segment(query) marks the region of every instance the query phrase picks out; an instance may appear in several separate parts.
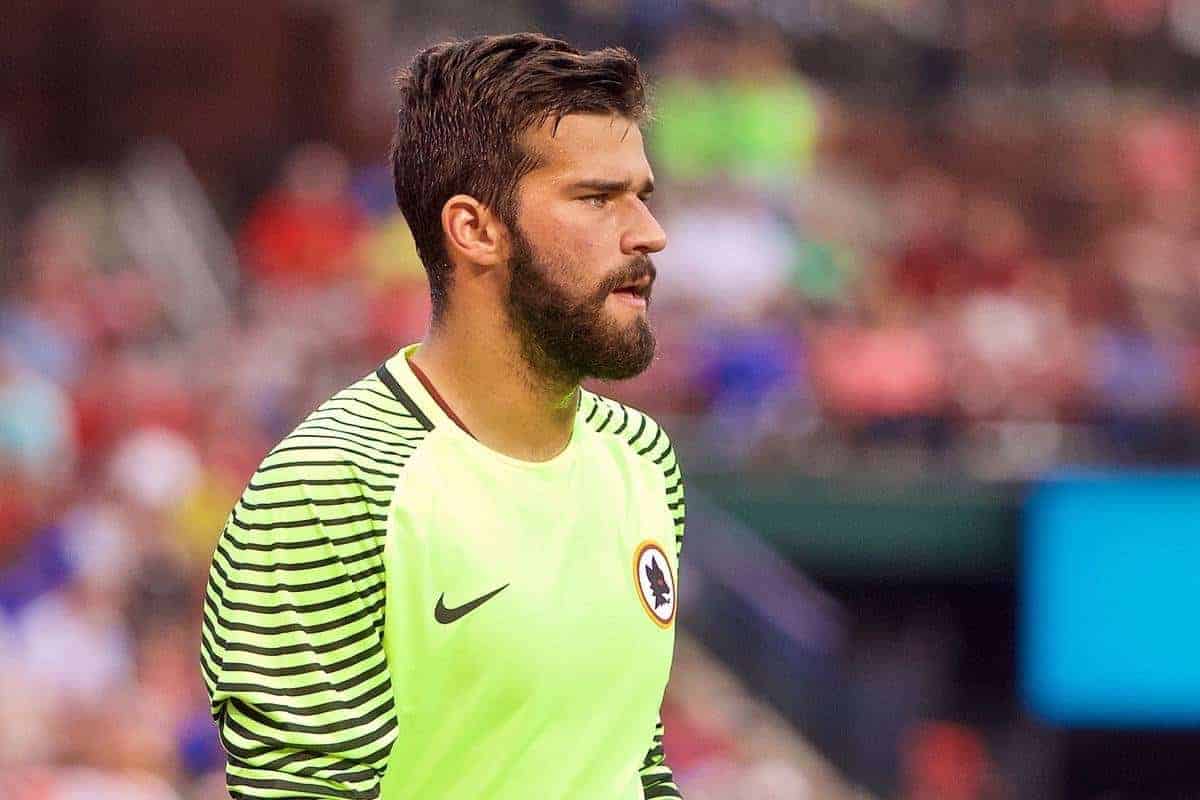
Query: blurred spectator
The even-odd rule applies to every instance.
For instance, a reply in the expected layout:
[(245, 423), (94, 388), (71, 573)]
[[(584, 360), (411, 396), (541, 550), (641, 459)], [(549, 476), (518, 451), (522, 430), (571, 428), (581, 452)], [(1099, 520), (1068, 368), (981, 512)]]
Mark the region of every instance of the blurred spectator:
[(727, 35), (722, 31), (694, 31), (672, 40), (663, 61), (671, 67), (656, 91), (656, 114), (658, 121), (652, 132), (661, 172), (678, 181), (696, 182), (720, 176), (729, 180), (786, 187), (789, 180), (808, 166), (819, 127), (816, 95), (788, 64), (786, 42), (770, 28), (752, 28)]
[(309, 144), (295, 150), (286, 161), (277, 187), (258, 202), (246, 222), (241, 235), (242, 247), (248, 268), (261, 280), (288, 284), (325, 283), (348, 274), (353, 269), (357, 243), (365, 228), (365, 218), (350, 194), (350, 167), (344, 156), (332, 147), (322, 144)]
[(789, 269), (795, 258), (794, 243), (783, 221), (776, 217), (758, 197), (726, 187), (720, 187), (708, 201), (673, 208), (666, 215), (665, 223), (671, 230), (671, 245), (654, 259), (660, 270), (654, 300), (681, 306), (695, 316), (719, 322), (750, 323), (762, 317), (769, 306), (777, 302), (787, 285)]
[(903, 763), (905, 788), (902, 794), (903, 800), (991, 800), (1003, 796), (995, 782), (994, 769), (985, 744), (977, 732), (966, 727), (947, 723), (928, 723), (910, 731)]
[(933, 444), (937, 431), (937, 420), (946, 410), (946, 378), (941, 348), (929, 332), (897, 309), (888, 311), (873, 322), (847, 321), (829, 326), (820, 332), (813, 341), (812, 372), (815, 391), (827, 413), (847, 426), (864, 443), (875, 440), (915, 438)]
[(55, 384), (28, 370), (20, 367), (10, 351), (0, 347), (0, 464), (13, 464), (29, 480), (39, 483), (59, 482), (72, 473), (76, 456), (74, 420), (68, 399)]
[(966, 279), (961, 249), (962, 209), (961, 188), (951, 177), (935, 172), (915, 171), (906, 175), (897, 188), (894, 206), (904, 238), (891, 269), (890, 279), (897, 292), (925, 301), (960, 291)]

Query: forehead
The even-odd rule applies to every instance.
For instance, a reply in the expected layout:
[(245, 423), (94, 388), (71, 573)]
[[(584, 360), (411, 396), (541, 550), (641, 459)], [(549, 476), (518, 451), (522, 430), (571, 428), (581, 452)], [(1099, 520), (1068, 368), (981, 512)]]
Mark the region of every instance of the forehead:
[(524, 144), (530, 151), (539, 155), (540, 166), (527, 177), (543, 180), (553, 180), (579, 176), (620, 180), (629, 179), (637, 181), (653, 177), (645, 154), (643, 138), (636, 122), (617, 114), (578, 113), (550, 119), (525, 134)]

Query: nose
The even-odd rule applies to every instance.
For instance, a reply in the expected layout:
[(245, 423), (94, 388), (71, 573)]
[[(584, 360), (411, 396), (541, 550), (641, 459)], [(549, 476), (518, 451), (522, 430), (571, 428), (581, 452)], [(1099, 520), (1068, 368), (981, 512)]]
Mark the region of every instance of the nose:
[(622, 251), (627, 255), (647, 255), (659, 252), (665, 248), (667, 243), (667, 237), (665, 232), (651, 212), (641, 200), (637, 200), (636, 218), (622, 237)]

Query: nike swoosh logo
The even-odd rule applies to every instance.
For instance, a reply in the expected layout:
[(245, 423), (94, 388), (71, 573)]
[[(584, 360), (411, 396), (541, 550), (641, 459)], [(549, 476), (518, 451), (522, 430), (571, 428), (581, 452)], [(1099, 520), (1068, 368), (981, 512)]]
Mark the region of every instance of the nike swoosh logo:
[(438, 599), (433, 615), (438, 623), (447, 624), (454, 622), (477, 608), (498, 594), (510, 584), (506, 584), (457, 608), (447, 608), (444, 604), (444, 592)]

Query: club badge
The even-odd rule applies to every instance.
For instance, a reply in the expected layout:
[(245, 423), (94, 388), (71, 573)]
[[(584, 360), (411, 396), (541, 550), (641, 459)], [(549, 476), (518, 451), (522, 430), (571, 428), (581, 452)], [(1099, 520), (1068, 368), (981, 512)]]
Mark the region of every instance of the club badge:
[(652, 620), (661, 628), (669, 628), (673, 622), (676, 606), (675, 579), (670, 561), (660, 546), (654, 541), (645, 541), (636, 549), (633, 561), (635, 587), (643, 607)]

